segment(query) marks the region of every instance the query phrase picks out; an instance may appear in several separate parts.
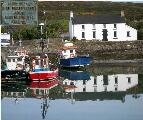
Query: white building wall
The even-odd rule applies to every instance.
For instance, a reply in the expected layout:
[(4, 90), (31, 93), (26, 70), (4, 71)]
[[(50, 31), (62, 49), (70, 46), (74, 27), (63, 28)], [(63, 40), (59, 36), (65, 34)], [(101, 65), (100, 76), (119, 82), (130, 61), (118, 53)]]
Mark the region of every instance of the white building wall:
[[(107, 29), (108, 33), (106, 34), (108, 34), (107, 39), (108, 37), (108, 41), (123, 41), (130, 40), (128, 41), (137, 40), (137, 30), (129, 26), (124, 23), (120, 23), (116, 24), (117, 26), (117, 28), (114, 28), (114, 24), (106, 24), (106, 28), (103, 27), (103, 24), (96, 24), (95, 27), (97, 29), (93, 29), (93, 24), (74, 24), (76, 25), (69, 24), (69, 28), (70, 28), (69, 30), (71, 38), (75, 37), (80, 40), (84, 38), (82, 38), (82, 32), (85, 32), (85, 38), (87, 40), (91, 40), (95, 39), (98, 40), (102, 40), (103, 38), (103, 34), (102, 36), (103, 32), (102, 33), (103, 29)], [(96, 31), (96, 38), (93, 38), (93, 31)], [(115, 39), (114, 35), (114, 31), (117, 31), (117, 36)], [(130, 31), (130, 37), (127, 37), (127, 31)], [(82, 25), (86, 26), (85, 27), (85, 29), (82, 29)], [(72, 31), (74, 32), (71, 32)]]
[[(138, 85), (138, 74), (116, 74), (114, 75), (108, 75), (108, 85), (104, 85), (103, 80), (103, 75), (97, 76), (96, 78), (92, 76), (89, 78), (92, 80), (87, 80), (85, 84), (83, 84), (83, 80), (79, 80), (73, 81), (67, 79), (63, 81), (63, 84), (67, 83), (67, 85), (71, 85), (70, 84), (72, 81), (76, 87), (76, 88), (68, 90), (65, 91), (68, 92), (84, 92), (83, 89), (85, 89), (85, 92), (101, 92), (106, 91), (110, 92), (113, 91), (111, 92), (122, 91), (126, 91), (126, 90), (135, 86)], [(116, 76), (118, 80), (117, 79), (118, 83), (116, 85), (115, 80)], [(96, 79), (96, 83), (98, 84), (94, 84), (94, 79)], [(128, 82), (128, 78), (130, 78), (130, 82)]]
[(137, 40), (137, 30), (127, 25), (125, 25), (126, 31), (130, 31), (130, 33), (131, 37), (127, 37), (127, 40)]
[[(136, 74), (125, 74), (127, 75), (123, 74), (118, 74), (116, 75), (112, 75), (108, 76), (109, 83), (108, 87), (108, 91), (116, 91), (115, 88), (117, 88), (117, 91), (126, 91), (126, 90), (135, 86), (138, 85), (138, 75)], [(119, 78), (118, 79), (118, 83), (116, 85), (115, 82), (115, 77)], [(128, 82), (128, 78), (130, 78), (130, 82)]]

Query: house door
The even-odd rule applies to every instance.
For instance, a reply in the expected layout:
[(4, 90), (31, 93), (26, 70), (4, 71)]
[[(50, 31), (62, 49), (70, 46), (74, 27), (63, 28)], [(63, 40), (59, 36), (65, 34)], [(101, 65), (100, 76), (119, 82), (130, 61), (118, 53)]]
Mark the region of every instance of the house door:
[(103, 29), (103, 41), (108, 41), (107, 35), (108, 37), (107, 31), (108, 33), (107, 29)]

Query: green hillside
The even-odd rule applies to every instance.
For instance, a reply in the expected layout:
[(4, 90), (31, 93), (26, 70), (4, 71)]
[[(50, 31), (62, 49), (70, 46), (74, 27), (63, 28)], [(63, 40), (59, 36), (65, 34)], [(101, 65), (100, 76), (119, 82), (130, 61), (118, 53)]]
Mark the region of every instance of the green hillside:
[[(110, 2), (88, 1), (76, 1), (78, 2), (72, 1), (55, 1), (49, 1), (45, 2), (38, 2), (38, 9), (39, 23), (42, 22), (46, 23), (44, 30), (48, 32), (47, 33), (45, 32), (43, 36), (44, 38), (48, 37), (53, 38), (59, 37), (60, 34), (66, 32), (68, 32), (68, 23), (70, 10), (74, 12), (74, 14), (95, 14), (93, 15), (102, 14), (109, 14), (120, 15), (121, 10), (124, 10), (127, 24), (133, 27), (138, 30), (138, 38), (139, 40), (143, 40), (143, 3), (139, 3), (119, 2)], [(18, 37), (19, 32), (21, 35), (19, 36), (23, 39), (36, 39), (40, 37), (39, 31), (38, 31), (37, 27), (25, 26), (26, 27), (21, 27), (17, 28), (12, 31), (14, 38), (14, 39), (18, 39), (19, 35)], [(6, 27), (1, 30), (6, 31), (7, 31), (12, 28), (10, 27)], [(31, 33), (27, 32), (29, 31), (33, 31)], [(45, 10), (45, 15), (44, 13)]]

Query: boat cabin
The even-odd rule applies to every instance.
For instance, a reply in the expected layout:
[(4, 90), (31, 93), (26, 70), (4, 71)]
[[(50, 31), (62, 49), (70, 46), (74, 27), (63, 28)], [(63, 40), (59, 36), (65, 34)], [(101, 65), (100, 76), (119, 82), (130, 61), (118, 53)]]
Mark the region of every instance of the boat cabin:
[(22, 48), (20, 47), (16, 49), (15, 53), (19, 56), (24, 56), (24, 57), (28, 56), (29, 52), (30, 51), (27, 51), (23, 46)]
[(73, 43), (69, 42), (66, 41), (64, 44), (64, 45), (62, 49), (62, 57), (65, 59), (72, 58), (76, 57), (76, 50), (77, 46), (73, 45)]
[(16, 55), (14, 56), (8, 56), (6, 59), (6, 63), (8, 71), (9, 70), (22, 70), (24, 67), (24, 57), (21, 57)]
[(32, 70), (35, 72), (41, 71), (45, 71), (49, 70), (48, 67), (49, 69), (48, 62), (48, 57), (46, 56), (44, 56), (44, 58), (39, 57), (41, 56), (36, 56), (36, 57), (32, 59)]

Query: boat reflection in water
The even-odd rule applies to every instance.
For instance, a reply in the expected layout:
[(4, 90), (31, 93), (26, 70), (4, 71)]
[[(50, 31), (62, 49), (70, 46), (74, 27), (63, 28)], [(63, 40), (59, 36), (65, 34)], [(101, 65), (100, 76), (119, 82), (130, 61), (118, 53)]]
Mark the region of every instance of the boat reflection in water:
[(55, 87), (59, 84), (59, 81), (57, 80), (51, 80), (47, 81), (32, 81), (30, 85), (28, 85), (28, 87), (31, 91), (32, 89), (32, 91), (31, 95), (37, 98), (42, 99), (41, 108), (42, 118), (45, 119), (49, 105), (49, 90)]
[(49, 105), (49, 93), (50, 89), (54, 88), (55, 87), (59, 84), (59, 81), (57, 80), (49, 80), (47, 81), (33, 81), (29, 83), (23, 82), (21, 83), (20, 81), (14, 82), (6, 81), (8, 82), (3, 82), (2, 85), (2, 98), (10, 98), (15, 100), (15, 103), (20, 103), (20, 101), (23, 97), (26, 101), (27, 99), (28, 98), (33, 98), (40, 99), (41, 101), (41, 109), (42, 119), (45, 119)]
[[(85, 75), (89, 75), (89, 78), (87, 79), (86, 80), (84, 76), (83, 79), (79, 79), (77, 78), (81, 78), (79, 73), (78, 71), (77, 73), (70, 71), (64, 71), (61, 73), (61, 77), (64, 77), (63, 83), (65, 90), (65, 92), (70, 93), (71, 93), (73, 99), (73, 96), (75, 100), (82, 100), (80, 101), (89, 100), (106, 100), (115, 99), (120, 100), (123, 102), (125, 102), (125, 97), (127, 93), (128, 90), (133, 88), (138, 85), (138, 74), (122, 74), (104, 75), (90, 76), (91, 75), (87, 73), (89, 72), (82, 71), (84, 72), (80, 72), (80, 73)], [(75, 78), (75, 74), (77, 75)], [(71, 74), (66, 74), (69, 73)], [(76, 79), (73, 79), (74, 78)]]
[(123, 68), (124, 71), (118, 67), (117, 71), (108, 68), (106, 72), (105, 69), (99, 69), (95, 69), (99, 71), (94, 72), (94, 70), (89, 72), (85, 71), (76, 71), (60, 70), (59, 80), (55, 79), (47, 81), (30, 81), (30, 84), (23, 81), (2, 81), (1, 87), (2, 99), (1, 103), (2, 109), (2, 120), (32, 120), (30, 119), (39, 120), (47, 119), (52, 120), (67, 120), (65, 119), (74, 120), (83, 120), (92, 119), (92, 120), (96, 118), (100, 120), (112, 120), (114, 119), (119, 120), (123, 119), (142, 120), (143, 116), (142, 112), (143, 108), (142, 109), (143, 101), (142, 103), (143, 97), (143, 75), (142, 69), (137, 69), (133, 68), (127, 69)]

